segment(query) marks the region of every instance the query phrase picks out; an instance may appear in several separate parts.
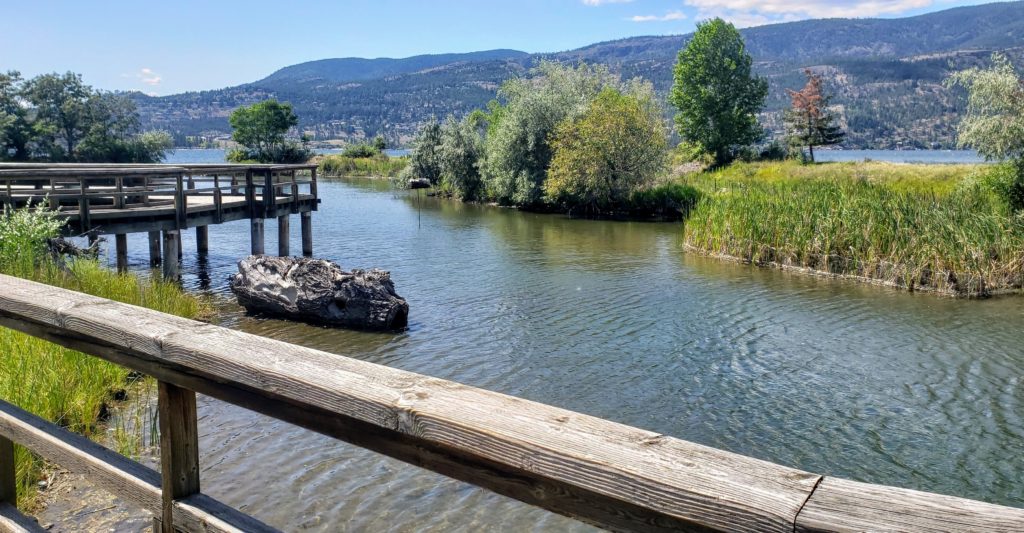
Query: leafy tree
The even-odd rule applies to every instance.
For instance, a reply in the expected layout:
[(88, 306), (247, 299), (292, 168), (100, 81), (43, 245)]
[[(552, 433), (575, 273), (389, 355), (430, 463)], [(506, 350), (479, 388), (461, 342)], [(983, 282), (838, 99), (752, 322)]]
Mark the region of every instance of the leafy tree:
[(367, 144), (357, 144), (355, 145), (350, 145), (343, 150), (341, 155), (344, 157), (359, 158), (368, 158), (380, 155), (381, 151), (375, 145)]
[(790, 145), (798, 147), (807, 146), (809, 153), (809, 161), (814, 162), (814, 146), (832, 145), (841, 142), (845, 134), (837, 123), (838, 118), (830, 109), (831, 95), (822, 91), (823, 78), (809, 69), (804, 70), (808, 82), (801, 91), (787, 90), (791, 100), (791, 108), (786, 112), (785, 119)]
[(414, 141), (414, 148), (410, 156), (410, 163), (403, 172), (401, 177), (405, 179), (412, 178), (426, 179), (433, 185), (438, 184), (442, 173), (440, 156), (441, 134), (441, 126), (433, 117), (420, 131)]
[(492, 124), (487, 136), (484, 176), (488, 187), (500, 203), (524, 206), (539, 205), (543, 199), (543, 184), (553, 155), (549, 142), (550, 136), (564, 119), (578, 117), (603, 88), (618, 85), (620, 80), (604, 67), (582, 64), (574, 68), (551, 62), (542, 62), (535, 72), (533, 78), (515, 78), (503, 84), (499, 95), (508, 102), (500, 109), (491, 109), (491, 115), (498, 118)]
[(483, 156), (484, 144), (480, 118), (474, 114), (459, 122), (450, 115), (441, 129), (438, 153), (440, 164), (440, 180), (443, 188), (449, 191), (457, 198), (470, 201), (479, 199), (483, 196), (480, 162)]
[(289, 129), (298, 125), (298, 119), (290, 104), (271, 99), (248, 106), (242, 106), (233, 111), (229, 119), (233, 131), (232, 138), (248, 150), (228, 155), (232, 160), (249, 159), (267, 163), (282, 163), (301, 162), (307, 160), (310, 154), (304, 147), (286, 139), (286, 135)]
[(384, 151), (387, 147), (387, 143), (385, 139), (382, 135), (376, 135), (372, 141), (372, 145), (379, 153)]
[(676, 117), (679, 133), (683, 140), (697, 146), (702, 151), (712, 156), (716, 166), (725, 165), (734, 159), (737, 148), (757, 142), (764, 135), (755, 115), (763, 108), (768, 89), (766, 80), (752, 75), (752, 57), (747, 53), (742, 37), (732, 24), (718, 18), (698, 24), (696, 32), (686, 47), (680, 51), (674, 71), (674, 82), (668, 101), (679, 110)]
[(966, 114), (957, 128), (960, 146), (973, 148), (988, 160), (1008, 160), (1007, 168), (993, 170), (992, 179), (998, 183), (996, 189), (1008, 202), (1013, 210), (1024, 210), (1024, 80), (1018, 78), (1013, 66), (1005, 55), (997, 53), (992, 55), (992, 65), (988, 68), (973, 68), (953, 74), (947, 81), (947, 85), (964, 87), (969, 95)]
[(25, 89), (25, 96), (35, 109), (36, 119), (34, 127), (51, 159), (59, 160), (67, 158), (73, 158), (79, 142), (89, 132), (93, 111), (89, 108), (93, 95), (90, 87), (84, 84), (80, 75), (70, 72), (60, 75), (55, 73), (38, 76), (29, 81)]
[(18, 71), (10, 71), (6, 73), (0, 73), (0, 160), (9, 159), (18, 161), (30, 159), (30, 143), (33, 136), (32, 125), (29, 119), (27, 110), (23, 103), (23, 82)]
[(557, 128), (552, 141), (554, 155), (545, 185), (545, 192), (549, 198), (572, 209), (581, 208), (588, 214), (594, 214), (623, 205), (636, 192), (651, 185), (665, 166), (667, 153), (667, 141), (661, 113), (655, 102), (652, 88), (648, 85), (648, 90), (639, 95), (627, 94), (610, 87), (603, 90), (580, 117), (565, 120)]

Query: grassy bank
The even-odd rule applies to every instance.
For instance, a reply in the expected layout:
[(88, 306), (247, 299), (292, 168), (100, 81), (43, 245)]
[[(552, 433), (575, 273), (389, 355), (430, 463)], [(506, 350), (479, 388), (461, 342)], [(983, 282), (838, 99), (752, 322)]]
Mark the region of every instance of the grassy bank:
[[(78, 433), (94, 436), (101, 418), (117, 395), (129, 385), (131, 376), (127, 369), (11, 330), (0, 328), (0, 398)], [(95, 260), (79, 259), (59, 268), (44, 251), (45, 238), (53, 233), (59, 225), (47, 216), (17, 212), (13, 215), (0, 216), (0, 272), (115, 300), (192, 318), (201, 316), (206, 310), (201, 301), (185, 293), (176, 285), (156, 280), (144, 280), (132, 275), (121, 275), (104, 268)], [(18, 446), (16, 461), (20, 496), (23, 502), (31, 502), (43, 463)]]
[(786, 162), (737, 164), (716, 172), (691, 174), (681, 179), (699, 190), (702, 196), (685, 224), (685, 242), (689, 249), (762, 265), (802, 269), (821, 274), (852, 277), (911, 290), (931, 290), (962, 296), (981, 296), (1020, 289), (1024, 273), (1024, 216), (1011, 213), (1003, 200), (981, 182), (989, 167), (962, 165), (913, 165), (878, 163), (836, 163), (808, 165)]
[(324, 156), (318, 163), (318, 172), (326, 176), (349, 176), (395, 178), (408, 164), (408, 157), (390, 157), (383, 154), (371, 157), (349, 157), (341, 155), (334, 155)]

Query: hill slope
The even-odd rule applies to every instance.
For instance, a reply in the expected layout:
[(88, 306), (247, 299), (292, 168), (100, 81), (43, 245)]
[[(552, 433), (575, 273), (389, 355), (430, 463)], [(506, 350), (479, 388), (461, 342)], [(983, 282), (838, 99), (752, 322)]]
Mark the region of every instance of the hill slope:
[[(994, 49), (1006, 51), (1020, 64), (1024, 64), (1024, 1), (964, 7), (902, 19), (834, 19), (805, 21), (750, 28), (742, 31), (760, 74), (768, 78), (771, 91), (762, 121), (771, 131), (781, 129), (781, 111), (787, 104), (785, 89), (803, 86), (802, 68), (810, 67), (829, 75), (848, 130), (847, 146), (883, 148), (897, 146), (952, 147), (954, 128), (963, 101), (942, 86), (942, 80), (953, 70), (984, 63)], [(227, 116), (233, 108), (269, 97), (294, 103), (303, 131), (317, 139), (359, 139), (382, 133), (394, 143), (406, 143), (421, 123), (433, 116), (462, 115), (494, 98), (501, 81), (525, 73), (542, 59), (574, 63), (581, 61), (605, 64), (623, 76), (648, 78), (663, 95), (670, 88), (676, 54), (690, 36), (634, 37), (564, 52), (532, 55), (511, 50), (420, 56), (403, 59), (328, 59), (286, 67), (257, 82), (230, 88), (156, 98), (135, 94), (145, 126), (170, 130), (180, 142), (187, 136), (227, 134)]]

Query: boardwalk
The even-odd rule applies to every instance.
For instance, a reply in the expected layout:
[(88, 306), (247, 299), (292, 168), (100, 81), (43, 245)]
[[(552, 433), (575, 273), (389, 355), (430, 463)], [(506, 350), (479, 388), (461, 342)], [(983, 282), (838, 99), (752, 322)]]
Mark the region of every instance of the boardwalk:
[(127, 233), (148, 233), (151, 265), (162, 265), (166, 277), (177, 278), (180, 274), (181, 232), (191, 228), (196, 230), (198, 253), (206, 253), (209, 247), (208, 225), (247, 219), (251, 222), (251, 250), (253, 254), (264, 254), (264, 219), (277, 217), (279, 234), (278, 256), (290, 255), (289, 231), (291, 214), (300, 215), (303, 255), (312, 256), (312, 213), (318, 206), (315, 165), (130, 165), (57, 164), (0, 164), (0, 203), (17, 207), (46, 204), (67, 220), (65, 230), (68, 235), (88, 235), (92, 241), (101, 235), (114, 235), (118, 269), (127, 268)]

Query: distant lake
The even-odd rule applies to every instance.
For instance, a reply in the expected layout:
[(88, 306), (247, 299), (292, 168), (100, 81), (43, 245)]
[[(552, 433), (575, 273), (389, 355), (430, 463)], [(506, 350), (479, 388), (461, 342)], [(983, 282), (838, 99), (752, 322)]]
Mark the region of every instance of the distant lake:
[[(815, 153), (817, 161), (826, 162), (842, 162), (871, 160), (904, 163), (944, 164), (982, 163), (986, 162), (976, 152), (967, 150), (820, 150)], [(180, 164), (225, 163), (225, 149), (177, 149), (167, 155), (165, 163)], [(390, 156), (401, 156), (408, 155), (410, 151), (405, 149), (390, 149), (384, 151)], [(319, 154), (340, 154), (342, 149), (314, 150)]]
[[(226, 150), (222, 149), (188, 149), (182, 148), (168, 152), (164, 162), (172, 164), (195, 164), (218, 163), (226, 162)], [(396, 157), (408, 155), (409, 150), (401, 149), (389, 149), (384, 152), (390, 156)], [(319, 149), (313, 151), (318, 154), (339, 154), (344, 150), (340, 149)]]
[(983, 163), (986, 161), (973, 150), (819, 150), (815, 152), (816, 160), (820, 162), (845, 162), (869, 160), (902, 163), (947, 164)]

